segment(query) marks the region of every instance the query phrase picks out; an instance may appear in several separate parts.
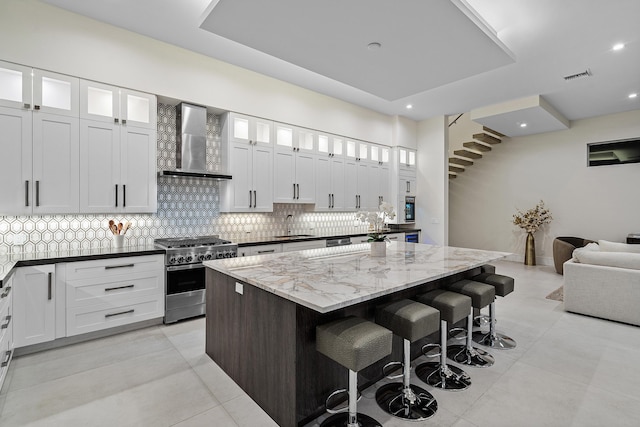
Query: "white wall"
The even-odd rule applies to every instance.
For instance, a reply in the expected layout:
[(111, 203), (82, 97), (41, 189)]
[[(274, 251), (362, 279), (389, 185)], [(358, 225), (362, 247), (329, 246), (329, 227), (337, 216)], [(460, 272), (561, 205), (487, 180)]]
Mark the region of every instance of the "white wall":
[(400, 116), (394, 116), (393, 119), (392, 146), (402, 146), (415, 149), (417, 148), (417, 122)]
[(0, 0), (0, 60), (8, 61), (130, 88), (227, 110), (239, 112), (370, 141), (391, 145), (393, 129), (393, 118), (238, 67), (44, 4), (34, 0)]
[(640, 136), (640, 110), (571, 122), (571, 129), (510, 139), (499, 145), (450, 183), (449, 200), (450, 223), (449, 227), (450, 245), (513, 252), (523, 255), (525, 233), (511, 222), (517, 207), (523, 211), (533, 207), (542, 198), (553, 215), (553, 222), (536, 233), (536, 255), (540, 258), (539, 263), (549, 263), (552, 256), (552, 240), (558, 236), (571, 236), (618, 241), (624, 241), (628, 233), (640, 231), (640, 198), (637, 193), (640, 180), (640, 164), (592, 167), (587, 167), (587, 143), (606, 141)]
[(447, 119), (444, 115), (423, 121), (418, 124), (417, 143), (417, 159), (418, 169), (417, 184), (418, 192), (416, 198), (416, 226), (422, 229), (422, 242), (443, 245), (448, 245), (448, 199), (447, 195), (448, 189), (448, 160)]

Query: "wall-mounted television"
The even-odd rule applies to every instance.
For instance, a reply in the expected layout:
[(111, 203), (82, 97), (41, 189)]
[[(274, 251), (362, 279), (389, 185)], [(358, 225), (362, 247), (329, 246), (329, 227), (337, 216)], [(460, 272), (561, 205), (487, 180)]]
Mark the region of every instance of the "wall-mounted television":
[(591, 166), (616, 165), (632, 163), (640, 163), (640, 138), (627, 139), (614, 141), (587, 144), (587, 165)]

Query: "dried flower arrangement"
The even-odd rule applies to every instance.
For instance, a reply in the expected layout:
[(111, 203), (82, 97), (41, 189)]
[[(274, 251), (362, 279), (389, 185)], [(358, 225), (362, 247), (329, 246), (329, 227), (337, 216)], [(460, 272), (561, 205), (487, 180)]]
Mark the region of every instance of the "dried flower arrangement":
[(517, 214), (513, 214), (513, 224), (525, 229), (529, 233), (534, 233), (544, 224), (550, 223), (553, 218), (550, 211), (544, 206), (544, 202), (541, 200), (535, 207), (524, 212), (517, 210)]

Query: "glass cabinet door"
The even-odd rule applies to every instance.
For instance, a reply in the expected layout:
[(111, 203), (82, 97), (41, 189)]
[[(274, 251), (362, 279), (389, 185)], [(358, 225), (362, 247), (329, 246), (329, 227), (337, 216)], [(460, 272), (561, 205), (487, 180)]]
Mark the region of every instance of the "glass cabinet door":
[(54, 114), (77, 117), (79, 113), (79, 79), (77, 78), (58, 74), (40, 70), (34, 69), (33, 74), (33, 109)]
[(297, 141), (297, 148), (302, 151), (314, 151), (314, 136), (315, 136), (314, 132), (308, 129), (298, 128), (297, 131), (298, 136)]
[(32, 106), (32, 83), (31, 68), (0, 61), (0, 106), (15, 108), (25, 108), (30, 109)]
[(344, 141), (342, 138), (334, 137), (332, 139), (332, 152), (335, 158), (336, 157), (343, 157), (345, 154), (345, 146)]
[(155, 95), (132, 91), (127, 89), (120, 89), (120, 110), (119, 117), (123, 125), (133, 126), (154, 129), (157, 125), (157, 104)]
[(293, 128), (278, 124), (276, 127), (276, 145), (280, 148), (293, 148)]
[(329, 141), (329, 137), (326, 135), (318, 134), (317, 141), (317, 149), (319, 153), (323, 155), (327, 155), (332, 154), (330, 150)]
[(80, 83), (80, 116), (81, 118), (113, 123), (120, 123), (119, 110), (119, 88), (90, 81), (82, 80)]
[(273, 124), (271, 121), (259, 119), (255, 119), (255, 134), (254, 139), (257, 144), (272, 146), (272, 132)]

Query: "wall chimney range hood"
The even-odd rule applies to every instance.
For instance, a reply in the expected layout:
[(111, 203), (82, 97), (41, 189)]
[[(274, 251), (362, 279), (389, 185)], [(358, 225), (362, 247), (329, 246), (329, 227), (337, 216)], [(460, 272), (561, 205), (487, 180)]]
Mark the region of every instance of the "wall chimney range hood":
[(177, 131), (176, 170), (167, 170), (160, 172), (161, 176), (195, 177), (212, 179), (217, 180), (227, 180), (233, 177), (226, 174), (209, 172), (206, 168), (206, 107), (182, 103), (177, 106)]

